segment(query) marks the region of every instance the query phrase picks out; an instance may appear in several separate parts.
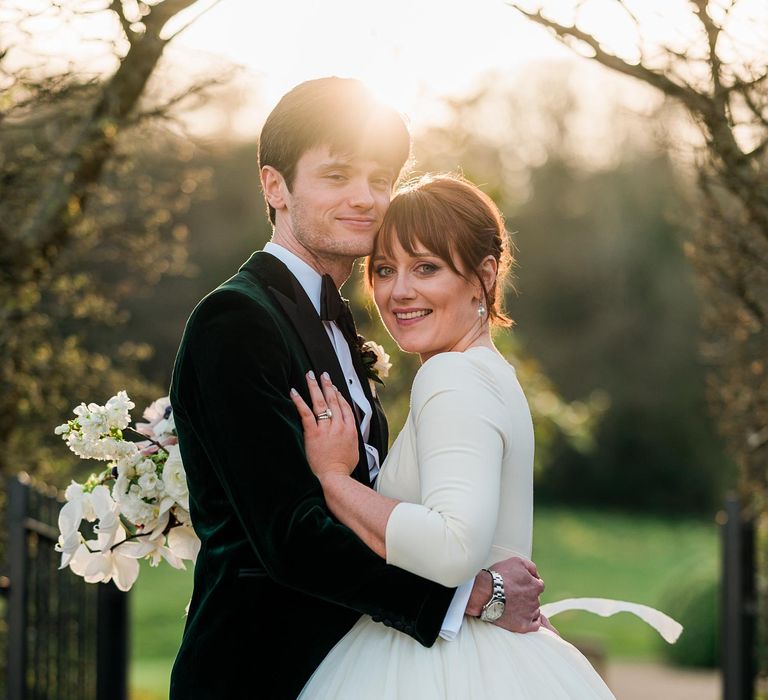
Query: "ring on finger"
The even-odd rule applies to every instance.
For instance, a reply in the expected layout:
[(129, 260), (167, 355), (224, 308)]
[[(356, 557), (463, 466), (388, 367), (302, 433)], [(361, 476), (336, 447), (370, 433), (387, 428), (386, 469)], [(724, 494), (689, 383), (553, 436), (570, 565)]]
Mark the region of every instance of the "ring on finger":
[(328, 419), (328, 420), (332, 419), (333, 415), (333, 414), (330, 408), (326, 408), (323, 412), (316, 414), (316, 418), (318, 421)]

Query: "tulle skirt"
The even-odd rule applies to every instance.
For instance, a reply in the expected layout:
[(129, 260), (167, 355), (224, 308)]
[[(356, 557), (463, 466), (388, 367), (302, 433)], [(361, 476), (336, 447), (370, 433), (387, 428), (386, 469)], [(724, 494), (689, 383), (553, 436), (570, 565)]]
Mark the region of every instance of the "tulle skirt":
[(525, 634), (511, 633), (474, 618), (465, 618), (457, 638), (451, 642), (439, 638), (431, 648), (425, 648), (409, 636), (372, 621), (369, 616), (363, 616), (347, 635), (334, 647), (310, 679), (299, 697), (303, 700), (360, 700), (364, 699), (393, 700), (615, 700), (614, 696), (584, 656), (573, 646), (548, 630)]

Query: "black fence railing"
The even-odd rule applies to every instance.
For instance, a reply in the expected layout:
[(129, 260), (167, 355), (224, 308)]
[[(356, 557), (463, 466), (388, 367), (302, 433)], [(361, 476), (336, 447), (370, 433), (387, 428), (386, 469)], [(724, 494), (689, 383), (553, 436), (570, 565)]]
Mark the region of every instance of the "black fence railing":
[(54, 494), (32, 487), (25, 474), (8, 481), (7, 500), (8, 529), (6, 546), (5, 587), (3, 591), (6, 598), (6, 698), (13, 700), (127, 700), (128, 622), (128, 597), (112, 584), (89, 584), (68, 570), (59, 570), (60, 555), (53, 549), (58, 537), (57, 519), (61, 504)]
[(743, 517), (739, 499), (733, 495), (726, 498), (722, 528), (721, 649), (721, 660), (723, 691), (723, 700), (753, 700), (755, 696), (755, 685), (757, 673), (757, 640), (756, 635), (757, 603), (755, 522)]

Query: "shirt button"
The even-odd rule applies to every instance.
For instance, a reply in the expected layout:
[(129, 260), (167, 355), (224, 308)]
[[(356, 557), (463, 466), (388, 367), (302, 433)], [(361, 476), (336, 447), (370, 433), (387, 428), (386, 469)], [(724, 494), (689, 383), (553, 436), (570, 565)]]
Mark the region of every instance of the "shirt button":
[(353, 382), (353, 381), (354, 380), (350, 379), (348, 381), (351, 386)]

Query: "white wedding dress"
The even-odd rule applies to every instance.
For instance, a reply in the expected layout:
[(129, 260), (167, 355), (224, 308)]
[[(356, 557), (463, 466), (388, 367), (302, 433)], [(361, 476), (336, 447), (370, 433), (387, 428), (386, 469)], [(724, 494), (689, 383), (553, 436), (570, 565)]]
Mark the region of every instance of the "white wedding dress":
[[(450, 587), (472, 579), (481, 568), (514, 555), (530, 559), (532, 539), (534, 434), (529, 408), (513, 367), (492, 349), (477, 346), (462, 353), (444, 353), (430, 358), (419, 370), (412, 386), (410, 415), (383, 465), (376, 486), (380, 493), (401, 501), (394, 509), (386, 526), (387, 562)], [(497, 697), (508, 700), (613, 699), (614, 695), (578, 649), (546, 629), (526, 634), (511, 633), (477, 619), (464, 617), (459, 634), (452, 642), (440, 638), (428, 649), (407, 635), (363, 616), (329, 653), (303, 689), (300, 699), (347, 700), (490, 700)], [(631, 604), (590, 599), (584, 604), (565, 600), (559, 609), (584, 608), (603, 614), (634, 608)], [(661, 614), (645, 607), (637, 613)]]

